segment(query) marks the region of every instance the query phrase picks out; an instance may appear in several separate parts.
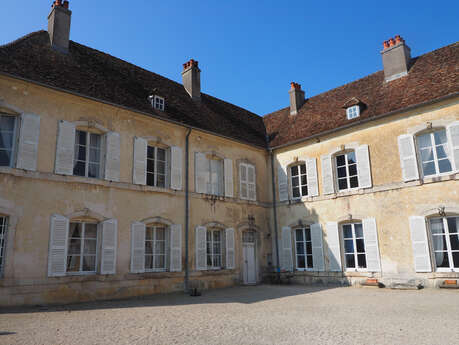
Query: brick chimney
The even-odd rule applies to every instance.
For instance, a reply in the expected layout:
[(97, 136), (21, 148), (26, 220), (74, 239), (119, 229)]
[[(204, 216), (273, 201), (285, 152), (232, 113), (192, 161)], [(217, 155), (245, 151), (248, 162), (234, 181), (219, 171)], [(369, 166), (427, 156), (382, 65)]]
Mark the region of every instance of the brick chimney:
[(291, 89), (289, 90), (290, 100), (290, 115), (296, 115), (301, 107), (302, 107), (305, 101), (305, 92), (301, 89), (301, 85), (297, 83), (293, 82), (291, 84)]
[(51, 11), (48, 17), (48, 31), (50, 38), (52, 48), (60, 52), (64, 53), (68, 53), (70, 32), (71, 16), (72, 13), (69, 9), (69, 1), (55, 0), (52, 5)]
[(406, 44), (403, 38), (398, 35), (383, 42), (383, 51), (381, 51), (383, 62), (385, 78), (385, 81), (388, 82), (393, 80), (407, 75), (411, 58), (410, 52), (410, 48)]
[(182, 79), (183, 85), (185, 89), (194, 101), (201, 101), (201, 92), (200, 73), (201, 71), (198, 66), (198, 62), (192, 59), (184, 64), (183, 63)]

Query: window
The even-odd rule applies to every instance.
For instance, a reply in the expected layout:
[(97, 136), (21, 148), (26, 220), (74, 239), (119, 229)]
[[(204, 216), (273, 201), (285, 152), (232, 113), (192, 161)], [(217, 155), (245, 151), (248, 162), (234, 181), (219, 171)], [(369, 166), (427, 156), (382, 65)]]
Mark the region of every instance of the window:
[(336, 161), (336, 167), (338, 187), (339, 190), (346, 190), (356, 188), (359, 186), (358, 177), (356, 156), (354, 151), (352, 151), (347, 153), (338, 155), (335, 157)]
[(147, 149), (147, 185), (152, 186), (164, 188), (166, 187), (166, 171), (167, 161), (166, 150), (158, 147), (148, 146)]
[(11, 167), (13, 164), (15, 143), (16, 123), (16, 116), (0, 115), (0, 166), (6, 166)]
[(1, 217), (0, 218), (0, 277), (2, 273), (4, 266), (5, 250), (6, 250), (5, 246), (6, 240), (8, 221), (8, 218), (3, 216)]
[(206, 239), (207, 243), (207, 265), (208, 269), (218, 269), (222, 268), (222, 251), (223, 239), (222, 230), (211, 229), (207, 231)]
[(146, 227), (145, 238), (145, 271), (166, 271), (166, 254), (167, 230), (164, 225), (158, 225), (156, 226), (150, 226)]
[(243, 243), (255, 243), (256, 241), (256, 232), (254, 231), (246, 231), (244, 232), (243, 233)]
[(67, 273), (96, 273), (98, 240), (97, 231), (97, 224), (93, 223), (79, 222), (71, 222), (69, 228), (69, 234), (67, 260)]
[(365, 245), (362, 223), (352, 223), (350, 224), (345, 224), (342, 226), (343, 234), (345, 261), (346, 268), (354, 270), (367, 269)]
[(255, 168), (253, 165), (245, 163), (240, 163), (240, 195), (241, 199), (252, 200), (256, 200), (256, 189)]
[(445, 128), (429, 133), (422, 134), (417, 137), (417, 142), (418, 150), (420, 155), (422, 170), (424, 176), (430, 176), (450, 172), (452, 171), (452, 165), (449, 156), (449, 150), (447, 137)]
[(165, 105), (165, 103), (164, 98), (157, 96), (155, 96), (154, 99), (154, 108), (159, 110), (164, 111)]
[(459, 216), (453, 217), (431, 218), (430, 221), (430, 227), (432, 238), (432, 244), (434, 255), (434, 260), (438, 271), (459, 271)]
[(207, 188), (207, 193), (214, 195), (224, 195), (223, 170), (223, 160), (217, 159), (209, 159), (208, 162), (209, 180)]
[(312, 241), (311, 236), (311, 230), (309, 226), (304, 228), (299, 228), (295, 230), (295, 237), (296, 259), (296, 266), (298, 270), (313, 269)]
[(291, 180), (292, 194), (293, 198), (300, 198), (308, 195), (307, 176), (306, 163), (301, 163), (301, 164), (290, 167), (291, 175)]
[(73, 175), (96, 178), (100, 178), (101, 174), (101, 142), (102, 140), (101, 135), (93, 133), (77, 130), (75, 138), (75, 147), (74, 162)]
[(347, 119), (350, 120), (356, 118), (360, 116), (360, 107), (357, 105), (349, 107), (346, 109)]

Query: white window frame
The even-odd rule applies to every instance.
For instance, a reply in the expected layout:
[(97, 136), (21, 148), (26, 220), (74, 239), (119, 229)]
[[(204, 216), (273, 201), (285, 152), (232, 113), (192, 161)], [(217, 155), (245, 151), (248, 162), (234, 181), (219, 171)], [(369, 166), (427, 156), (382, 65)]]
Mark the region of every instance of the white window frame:
[[(95, 222), (87, 221), (69, 221), (68, 234), (67, 254), (66, 261), (66, 275), (92, 275), (97, 274), (99, 270), (98, 265), (99, 267), (99, 254), (100, 238), (100, 234), (99, 223)], [(95, 262), (95, 266), (94, 271), (82, 271), (83, 262), (82, 258), (84, 255), (85, 230), (85, 229), (86, 224), (96, 225), (97, 229), (96, 238), (96, 247)], [(71, 225), (75, 223), (82, 224), (82, 236), (80, 239), (81, 242), (79, 258), (80, 258), (80, 266), (79, 271), (68, 271), (68, 260), (70, 256), (74, 256), (76, 254), (69, 254), (69, 251), (72, 237), (70, 233)], [(86, 254), (85, 256), (90, 256)]]
[(154, 104), (152, 104), (154, 108), (159, 110), (164, 111), (165, 107), (165, 99), (162, 97), (155, 95), (153, 98), (152, 103)]
[[(146, 167), (146, 185), (151, 186), (159, 188), (167, 188), (168, 174), (168, 150), (165, 148), (152, 145), (147, 145)], [(158, 150), (163, 150), (165, 159), (164, 162), (165, 166), (164, 177), (164, 186), (158, 186), (158, 167), (157, 169), (158, 163), (158, 158), (157, 160), (158, 154)], [(148, 158), (148, 148), (154, 148), (155, 160)], [(154, 172), (150, 172), (148, 169), (148, 163), (149, 159), (154, 161)], [(153, 174), (154, 176), (154, 183), (153, 185), (149, 185), (148, 182), (148, 174)]]
[[(77, 128), (75, 132), (74, 154), (73, 169), (73, 176), (77, 176), (83, 177), (90, 178), (102, 179), (104, 174), (103, 173), (103, 158), (106, 153), (104, 149), (104, 141), (103, 143), (104, 138), (102, 134), (89, 131), (82, 130)], [(99, 173), (97, 177), (92, 177), (88, 176), (89, 174), (89, 163), (95, 164), (98, 162), (90, 162), (91, 137), (91, 134), (98, 135), (100, 139), (99, 154), (99, 163), (98, 161), (99, 169)], [(86, 149), (85, 172), (85, 176), (77, 175), (75, 173), (75, 167), (77, 161), (82, 162), (81, 160), (77, 159), (79, 152), (79, 147), (83, 145), (80, 145), (78, 140), (79, 138), (78, 132), (82, 132), (86, 134)]]
[[(350, 151), (341, 152), (336, 154), (332, 157), (334, 162), (333, 163), (335, 176), (334, 183), (336, 183), (336, 192), (342, 192), (356, 190), (360, 188), (360, 183), (358, 173), (358, 164), (355, 150), (348, 150)], [(345, 155), (345, 165), (340, 167), (346, 167), (346, 173), (347, 189), (339, 189), (339, 181), (345, 178), (338, 176), (338, 166), (337, 157)], [(348, 158), (348, 153), (353, 153), (355, 158), (356, 174), (351, 176), (350, 176)], [(350, 187), (350, 177), (356, 177), (357, 179), (357, 187)]]
[(14, 167), (15, 163), (16, 154), (17, 146), (17, 139), (19, 123), (19, 116), (1, 113), (0, 112), (0, 117), (10, 117), (14, 118), (14, 126), (12, 134), (12, 140), (11, 155), (9, 164), (4, 166), (5, 167)]
[[(308, 258), (309, 256), (312, 261), (312, 265), (313, 263), (312, 242), (311, 226), (303, 226), (305, 227), (300, 227), (293, 229), (294, 233), (293, 235), (295, 240), (294, 242), (295, 244), (295, 254), (296, 270), (299, 271), (313, 271), (315, 267), (308, 267)], [(305, 268), (299, 268), (298, 261), (298, 257), (300, 256), (304, 256), (305, 258)], [(304, 250), (304, 254), (299, 254), (297, 248), (297, 244), (299, 243), (303, 243)], [(298, 241), (297, 239), (296, 232), (298, 231), (302, 231), (303, 235), (303, 241)], [(307, 253), (307, 243), (311, 243), (311, 253)], [(306, 239), (306, 231), (309, 230), (310, 238), (309, 242)]]
[[(224, 267), (223, 258), (224, 260), (223, 254), (224, 250), (223, 249), (225, 239), (224, 238), (224, 230), (223, 230), (216, 228), (211, 228), (206, 230), (206, 256), (207, 270), (222, 270)], [(220, 243), (220, 253), (215, 253), (213, 250), (215, 242), (216, 243)], [(220, 241), (218, 242), (214, 241), (214, 232), (219, 232), (220, 234)], [(220, 264), (219, 266), (215, 265), (215, 258), (216, 256), (220, 256)], [(212, 265), (208, 266), (208, 256), (210, 255), (211, 257)], [(209, 254), (208, 250), (208, 243), (210, 243), (210, 247), (212, 252)], [(211, 233), (211, 238), (209, 242), (208, 238), (208, 234)]]
[[(145, 272), (164, 272), (168, 271), (168, 259), (167, 261), (168, 253), (168, 246), (169, 226), (162, 224), (154, 224), (145, 226), (145, 242), (151, 242), (152, 244), (153, 253), (150, 254), (145, 251), (145, 255), (144, 260), (145, 260), (147, 256), (152, 256), (153, 260), (152, 262), (153, 268), (147, 268), (145, 264)], [(164, 267), (160, 268), (155, 268), (156, 256), (164, 255)], [(164, 242), (164, 254), (160, 254), (156, 254), (156, 242)], [(164, 240), (156, 240), (157, 233), (157, 229), (161, 228), (164, 229)], [(153, 240), (147, 240), (147, 232), (149, 229), (153, 229)]]
[[(305, 197), (309, 196), (309, 192), (307, 174), (307, 166), (306, 162), (302, 161), (297, 163), (296, 163), (289, 166), (288, 169), (289, 178), (290, 192), (292, 199), (293, 200), (298, 200), (304, 197)], [(294, 167), (298, 167), (298, 173), (297, 177), (299, 178), (299, 186), (300, 196), (296, 198), (293, 194), (293, 177), (292, 170)], [(306, 180), (306, 184), (303, 185), (301, 182), (301, 176), (305, 176)], [(303, 195), (302, 191), (302, 187), (303, 187), (306, 186), (307, 190), (307, 191), (306, 195)], [(305, 172), (303, 175), (301, 172), (301, 166), (304, 165), (305, 167)]]
[(353, 105), (355, 106), (348, 107), (346, 110), (347, 119), (349, 120), (354, 119), (360, 116), (360, 106), (358, 105)]
[[(240, 163), (240, 168), (239, 170), (240, 172), (242, 167), (245, 170), (246, 178), (244, 181), (241, 176), (239, 176), (240, 182), (240, 198), (244, 200), (248, 200), (255, 201), (256, 199), (256, 172), (255, 167), (253, 164), (245, 163)], [(249, 182), (249, 177), (248, 172), (250, 167), (253, 168), (254, 174), (254, 182)], [(242, 196), (242, 188), (244, 184), (247, 192), (247, 197)], [(254, 198), (250, 198), (250, 190), (251, 186), (252, 186), (254, 193)]]
[[(209, 158), (208, 161), (208, 166), (209, 182), (207, 186), (207, 194), (212, 195), (220, 196), (224, 196), (225, 195), (224, 186), (225, 181), (224, 178), (224, 160), (217, 158), (218, 159), (213, 158)], [(217, 191), (218, 192), (214, 193), (215, 180), (214, 182), (212, 178), (213, 176), (212, 163), (212, 161), (215, 161), (219, 163), (221, 176), (217, 176), (216, 187), (217, 185)]]
[[(368, 268), (365, 239), (363, 227), (363, 222), (359, 221), (348, 223), (344, 223), (340, 225), (340, 234), (342, 245), (342, 254), (344, 267), (346, 272), (368, 272)], [(346, 255), (346, 251), (345, 240), (349, 240), (352, 238), (345, 238), (344, 231), (344, 226), (351, 225), (353, 245), (354, 250), (353, 254), (356, 268), (347, 267)], [(358, 268), (358, 255), (365, 255), (365, 260), (366, 268)], [(357, 252), (357, 239), (362, 239), (364, 244), (364, 252)], [(355, 232), (355, 224), (360, 224), (362, 228), (362, 236), (357, 238)]]
[(0, 215), (0, 279), (1, 277), (2, 279), (5, 266), (6, 248), (6, 243), (8, 231), (8, 216), (2, 215)]
[[(436, 128), (428, 132), (423, 132), (415, 134), (415, 147), (417, 158), (416, 160), (422, 177), (430, 178), (440, 176), (450, 175), (454, 173), (454, 169), (451, 154), (451, 143), (448, 136), (447, 129), (443, 127), (444, 128)], [(419, 146), (419, 137), (427, 134), (431, 134), (430, 135), (432, 146), (431, 146), (434, 160), (433, 160), (435, 168), (435, 174), (425, 175), (424, 172), (421, 150)], [(446, 154), (451, 166), (451, 170), (447, 172), (440, 173), (439, 170), (438, 159), (436, 147), (444, 144), (436, 145), (434, 132), (444, 131), (446, 138), (446, 145), (445, 150)]]
[[(454, 268), (454, 263), (453, 259), (452, 252), (459, 252), (459, 250), (451, 250), (451, 244), (450, 233), (447, 221), (448, 218), (458, 218), (459, 215), (454, 216), (436, 217), (428, 217), (428, 226), (430, 234), (431, 254), (432, 258), (431, 258), (437, 272), (459, 272), (459, 267)], [(446, 242), (446, 251), (450, 265), (450, 268), (441, 267), (437, 267), (436, 265), (435, 250), (433, 242), (433, 238), (434, 236), (431, 229), (431, 220), (435, 220), (441, 219), (443, 223), (443, 227), (445, 232), (444, 234)], [(459, 233), (459, 228), (458, 231)]]

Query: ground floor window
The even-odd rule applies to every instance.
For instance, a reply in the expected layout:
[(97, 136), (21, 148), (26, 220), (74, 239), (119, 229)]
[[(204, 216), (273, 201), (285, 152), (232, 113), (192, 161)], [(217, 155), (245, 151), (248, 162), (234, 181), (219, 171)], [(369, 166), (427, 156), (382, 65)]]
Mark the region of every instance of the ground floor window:
[(210, 269), (218, 269), (222, 268), (222, 254), (223, 250), (222, 249), (223, 239), (222, 230), (212, 229), (207, 231), (206, 239), (207, 243), (207, 267)]
[(68, 251), (67, 256), (67, 273), (96, 273), (98, 240), (97, 231), (97, 224), (93, 223), (79, 222), (71, 222), (69, 229)]
[(430, 227), (432, 238), (432, 245), (434, 253), (435, 263), (438, 270), (445, 270), (450, 271), (459, 269), (459, 217), (444, 217), (440, 218), (430, 218)]
[(299, 228), (295, 230), (295, 238), (296, 260), (296, 265), (297, 269), (301, 270), (308, 269), (313, 269), (312, 241), (311, 236), (311, 230), (309, 226), (304, 228)]
[(150, 226), (146, 227), (145, 240), (145, 271), (166, 271), (166, 252), (167, 232), (167, 228), (163, 225), (159, 225), (157, 226)]
[(0, 217), (0, 277), (2, 273), (4, 265), (5, 249), (6, 238), (7, 230), (7, 225), (8, 218), (6, 217)]
[(345, 258), (345, 264), (347, 269), (367, 269), (366, 256), (365, 246), (362, 223), (352, 223), (342, 225), (344, 246)]

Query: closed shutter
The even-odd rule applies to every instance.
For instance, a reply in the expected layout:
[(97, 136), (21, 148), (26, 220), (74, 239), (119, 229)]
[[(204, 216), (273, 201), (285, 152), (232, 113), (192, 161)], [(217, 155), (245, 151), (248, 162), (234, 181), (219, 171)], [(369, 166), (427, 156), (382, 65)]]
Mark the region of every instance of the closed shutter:
[(430, 253), (427, 235), (427, 230), (425, 218), (420, 216), (413, 216), (409, 218), (410, 226), (415, 269), (416, 272), (432, 272)]
[(225, 232), (226, 244), (226, 268), (229, 269), (234, 269), (235, 267), (235, 235), (233, 227), (228, 229), (227, 228)]
[(312, 244), (313, 266), (314, 271), (324, 271), (324, 266), (323, 243), (323, 238), (322, 229), (320, 224), (316, 223), (311, 225), (311, 238)]
[(17, 154), (17, 168), (32, 171), (36, 171), (40, 128), (40, 117), (36, 115), (30, 114), (23, 114), (21, 117), (21, 125), (20, 129), (19, 142)]
[(240, 195), (241, 199), (248, 199), (248, 178), (247, 165), (242, 163), (241, 162), (239, 171), (240, 171), (239, 175), (240, 183)]
[(172, 146), (170, 150), (171, 154), (171, 170), (171, 178), (170, 183), (171, 189), (178, 190), (182, 190), (182, 150), (181, 148), (176, 146)]
[(105, 136), (106, 149), (105, 164), (105, 178), (106, 180), (118, 182), (120, 178), (120, 134), (115, 132), (108, 132)]
[(141, 273), (145, 272), (145, 236), (146, 228), (144, 223), (136, 222), (131, 225), (131, 273)]
[(289, 199), (288, 188), (288, 179), (286, 167), (279, 165), (278, 168), (278, 180), (279, 196), (279, 200), (281, 201), (285, 201)]
[(117, 219), (110, 219), (105, 221), (101, 224), (102, 236), (102, 244), (101, 267), (101, 274), (115, 274), (116, 272), (117, 243)]
[(256, 200), (256, 178), (255, 167), (252, 165), (247, 165), (248, 186), (248, 199), (254, 201)]
[(322, 174), (323, 192), (325, 194), (332, 194), (335, 192), (333, 175), (332, 156), (330, 155), (326, 155), (321, 157)]
[(419, 175), (415, 149), (413, 136), (406, 134), (398, 137), (398, 142), (400, 157), (402, 172), (403, 179), (405, 182), (419, 179)]
[(371, 169), (369, 155), (369, 149), (368, 145), (361, 145), (355, 150), (357, 163), (358, 177), (359, 188), (368, 188), (372, 187)]
[(281, 269), (284, 270), (289, 271), (293, 271), (292, 245), (291, 228), (289, 227), (283, 227), (282, 230), (282, 252)]
[(207, 270), (207, 243), (206, 241), (207, 231), (206, 227), (201, 226), (197, 226), (196, 229), (196, 241), (195, 245), (196, 249), (196, 270)]
[(319, 195), (318, 188), (318, 182), (317, 171), (316, 160), (317, 159), (313, 158), (311, 159), (307, 159), (306, 162), (307, 174), (307, 178), (308, 196), (317, 196)]
[(147, 165), (146, 160), (147, 162), (147, 141), (142, 138), (134, 137), (134, 150), (133, 173), (133, 184), (146, 185), (146, 169)]
[(326, 225), (328, 249), (329, 271), (338, 272), (342, 271), (341, 254), (340, 243), (340, 239), (338, 227), (338, 223), (334, 222), (328, 222)]
[(234, 191), (233, 182), (233, 163), (231, 159), (224, 159), (224, 187), (225, 193), (224, 193), (226, 197), (233, 197), (234, 194), (233, 189)]
[(179, 224), (175, 224), (170, 227), (171, 236), (170, 234), (170, 272), (182, 272), (182, 226)]
[(48, 277), (54, 277), (65, 276), (66, 272), (67, 250), (68, 237), (69, 225), (69, 220), (65, 217), (58, 215), (53, 215), (51, 219), (49, 248), (48, 265)]
[(65, 175), (73, 175), (74, 156), (75, 136), (75, 130), (76, 132), (75, 124), (66, 121), (60, 120), (59, 124), (55, 163), (55, 173)]
[(367, 270), (371, 272), (381, 272), (380, 261), (380, 255), (379, 250), (377, 229), (376, 222), (375, 218), (367, 218), (362, 220), (365, 247)]
[(209, 163), (205, 155), (201, 153), (197, 152), (195, 155), (195, 189), (197, 193), (201, 193), (205, 194), (208, 192), (207, 187), (210, 181), (209, 170)]
[(451, 147), (450, 151), (451, 153), (450, 155), (455, 171), (459, 171), (459, 121), (456, 121), (451, 124), (447, 127), (448, 131), (449, 141)]

